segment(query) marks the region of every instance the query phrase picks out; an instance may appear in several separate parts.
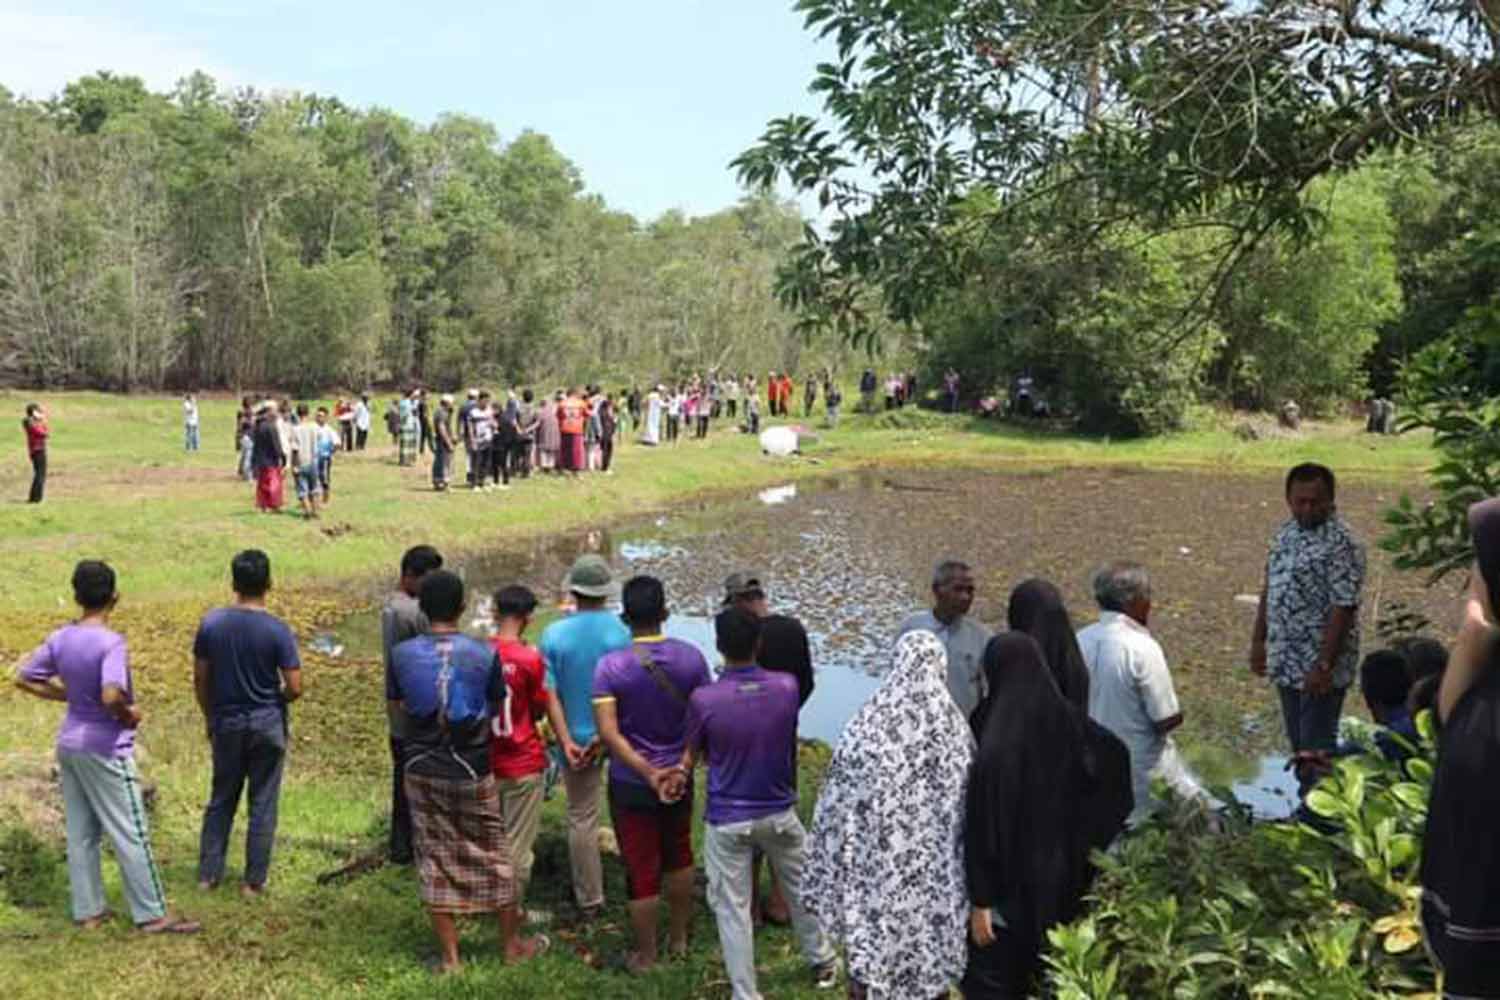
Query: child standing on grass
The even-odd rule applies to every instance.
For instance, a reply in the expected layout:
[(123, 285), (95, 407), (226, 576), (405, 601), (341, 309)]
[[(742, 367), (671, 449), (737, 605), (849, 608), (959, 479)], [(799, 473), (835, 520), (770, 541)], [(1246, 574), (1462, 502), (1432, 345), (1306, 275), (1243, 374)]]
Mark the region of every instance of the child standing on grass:
[(331, 467), (335, 451), (341, 447), (340, 436), (329, 422), (329, 413), (326, 407), (319, 407), (316, 413), (317, 439), (316, 451), (317, 461), (317, 476), (325, 508), (331, 501)]
[(498, 655), (509, 691), (510, 735), (502, 734), (498, 719), (493, 729), (490, 750), (492, 768), (498, 782), (505, 829), (510, 840), (517, 887), (517, 904), (523, 908), (534, 862), (533, 848), (538, 831), (544, 793), (545, 749), (535, 721), (547, 716), (555, 733), (564, 731), (567, 724), (560, 703), (553, 697), (547, 683), (545, 665), (539, 651), (524, 640), (538, 603), (536, 596), (526, 587), (514, 585), (501, 588), (494, 596), (493, 605), (498, 631), (491, 643)]
[(197, 922), (170, 915), (153, 853), (133, 753), (135, 732), (143, 717), (135, 702), (125, 639), (107, 626), (118, 599), (114, 572), (106, 563), (86, 560), (78, 563), (71, 579), (75, 598), (82, 612), (78, 620), (53, 632), (32, 654), (18, 674), (17, 687), (34, 697), (68, 704), (55, 744), (66, 815), (68, 865), (74, 924), (83, 929), (97, 929), (110, 921), (101, 874), (100, 843), (107, 835), (113, 848), (133, 922), (143, 934), (192, 934), (202, 929)]

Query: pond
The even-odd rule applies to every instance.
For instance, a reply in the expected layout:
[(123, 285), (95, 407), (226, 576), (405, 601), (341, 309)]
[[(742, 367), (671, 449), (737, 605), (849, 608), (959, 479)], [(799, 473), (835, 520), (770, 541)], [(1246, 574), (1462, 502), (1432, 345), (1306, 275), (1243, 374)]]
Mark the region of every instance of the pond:
[[(844, 723), (877, 686), (895, 630), (903, 616), (925, 605), (932, 566), (942, 558), (962, 558), (974, 565), (979, 587), (973, 614), (989, 626), (1003, 625), (1009, 591), (1032, 575), (1049, 578), (1063, 590), (1078, 626), (1094, 619), (1087, 579), (1095, 566), (1119, 557), (1142, 561), (1153, 573), (1156, 605), (1151, 626), (1167, 652), (1187, 720), (1177, 739), (1206, 782), (1231, 786), (1261, 813), (1283, 814), (1294, 797), (1294, 783), (1284, 770), (1272, 692), (1247, 672), (1245, 653), (1259, 589), (1267, 542), (1284, 515), (1280, 477), (1107, 469), (1032, 470), (988, 474), (964, 471), (879, 471), (775, 487), (749, 496), (700, 498), (595, 529), (537, 539), (466, 560), (457, 568), (481, 595), (509, 582), (527, 583), (548, 604), (561, 598), (561, 579), (572, 560), (585, 551), (605, 554), (621, 577), (647, 572), (665, 581), (672, 613), (666, 632), (694, 642), (715, 663), (711, 623), (727, 573), (753, 569), (767, 584), (773, 609), (799, 616), (810, 631), (817, 670), (817, 688), (802, 714), (801, 735), (835, 743)], [(1339, 508), (1370, 548), (1365, 645), (1375, 643), (1374, 622), (1395, 607), (1447, 624), (1452, 595), (1395, 572), (1374, 545), (1381, 509), (1395, 499), (1397, 490), (1353, 483), (1342, 490)], [(356, 653), (378, 652), (378, 630), (373, 615), (347, 622), (334, 639)], [(473, 625), (481, 631), (487, 625), (487, 601), (476, 600)]]

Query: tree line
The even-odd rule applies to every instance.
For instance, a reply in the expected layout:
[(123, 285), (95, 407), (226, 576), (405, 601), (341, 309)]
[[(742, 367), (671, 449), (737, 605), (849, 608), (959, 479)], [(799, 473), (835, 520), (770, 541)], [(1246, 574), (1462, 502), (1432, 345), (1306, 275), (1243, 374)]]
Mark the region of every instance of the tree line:
[(1082, 0), (1054, 5), (1005, 0), (795, 0), (810, 29), (833, 42), (836, 56), (818, 67), (810, 87), (823, 98), (823, 117), (778, 117), (735, 163), (746, 184), (788, 183), (823, 204), (834, 221), (792, 248), (777, 291), (807, 333), (830, 331), (859, 342), (881, 337), (880, 317), (917, 326), (931, 345), (929, 372), (960, 361), (983, 387), (1028, 368), (1085, 427), (1106, 432), (1150, 433), (1178, 426), (1195, 399), (1271, 408), (1290, 398), (1312, 413), (1397, 387), (1397, 374), (1425, 345), (1459, 335), (1464, 357), (1498, 388), (1483, 335), (1496, 290), (1490, 234), (1499, 215), (1485, 195), (1494, 186), (1500, 29), (1486, 3), (1203, 3), (1198, 0)]
[(840, 364), (847, 349), (833, 339), (803, 339), (772, 293), (776, 267), (804, 231), (797, 207), (762, 194), (698, 219), (672, 212), (645, 223), (586, 193), (580, 172), (543, 134), (528, 131), (503, 142), (488, 122), (457, 114), (423, 125), (384, 109), (354, 109), (333, 96), (227, 91), (201, 73), (182, 80), (171, 93), (153, 93), (137, 78), (102, 73), (76, 80), (50, 100), (17, 99), (0, 86), (0, 380), (13, 384), (131, 389), (277, 386), (296, 391), (414, 381), (451, 387), (475, 382), (669, 375), (712, 367), (757, 371)]

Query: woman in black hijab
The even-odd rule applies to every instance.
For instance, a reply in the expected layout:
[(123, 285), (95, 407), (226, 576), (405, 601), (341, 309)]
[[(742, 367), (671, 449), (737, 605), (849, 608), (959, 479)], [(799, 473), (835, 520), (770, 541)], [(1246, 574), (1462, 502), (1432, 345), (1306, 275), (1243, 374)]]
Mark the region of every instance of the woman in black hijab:
[(1076, 638), (1076, 632), (1059, 590), (1047, 580), (1033, 579), (1020, 584), (1010, 595), (1008, 610), (1008, 622), (1010, 630), (1026, 633), (1037, 642), (1059, 690), (1065, 699), (1087, 714), (1089, 694), (1089, 673)]
[(1491, 998), (1500, 997), (1500, 781), (1500, 652), (1496, 632), (1496, 608), (1500, 606), (1500, 502), (1499, 498), (1481, 502), (1470, 509), (1470, 527), (1477, 557), (1463, 625), (1439, 690), (1438, 713), (1443, 725), (1439, 743), (1439, 755), (1430, 796), (1422, 862), (1422, 917), (1429, 948), (1444, 971), (1447, 995)]
[(980, 729), (979, 746), (967, 791), (965, 842), (967, 881), (971, 904), (970, 959), (962, 986), (966, 1000), (1030, 997), (1041, 968), (1041, 952), (1048, 928), (1076, 919), (1093, 877), (1090, 852), (1107, 847), (1122, 829), (1133, 806), (1129, 753), (1123, 743), (1062, 697), (1038, 644), (1024, 633), (1010, 632), (992, 638), (982, 658), (989, 692), (973, 716)]

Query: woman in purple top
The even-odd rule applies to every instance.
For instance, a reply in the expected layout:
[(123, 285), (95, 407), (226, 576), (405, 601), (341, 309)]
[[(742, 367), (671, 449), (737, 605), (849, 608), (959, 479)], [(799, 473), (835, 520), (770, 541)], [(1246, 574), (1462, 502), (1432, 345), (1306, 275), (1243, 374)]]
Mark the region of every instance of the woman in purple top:
[(82, 561), (75, 568), (71, 584), (82, 614), (76, 622), (56, 630), (31, 655), (17, 677), (17, 687), (33, 696), (68, 704), (56, 744), (65, 808), (73, 920), (81, 928), (94, 929), (109, 921), (100, 868), (100, 836), (108, 835), (120, 867), (125, 893), (136, 927), (146, 933), (194, 933), (201, 929), (198, 923), (169, 915), (160, 876), (153, 855), (133, 756), (134, 734), (143, 717), (133, 698), (125, 639), (108, 628), (108, 618), (117, 601), (115, 574), (104, 562)]

